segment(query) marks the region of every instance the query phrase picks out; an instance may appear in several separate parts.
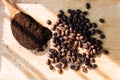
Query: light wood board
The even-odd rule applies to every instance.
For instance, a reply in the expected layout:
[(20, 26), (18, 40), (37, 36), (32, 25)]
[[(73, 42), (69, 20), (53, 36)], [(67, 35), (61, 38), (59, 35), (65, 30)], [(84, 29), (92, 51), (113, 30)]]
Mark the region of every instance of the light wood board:
[[(1, 43), (2, 47), (9, 53), (2, 54), (1, 57), (4, 57), (0, 66), (0, 79), (7, 80), (120, 80), (120, 32), (120, 0), (40, 0), (36, 3), (38, 4), (33, 4), (34, 1), (30, 1), (21, 3), (18, 3), (18, 6), (27, 13), (34, 17), (37, 21), (41, 23), (45, 26), (49, 28), (51, 28), (46, 24), (46, 20), (48, 19), (52, 20), (53, 24), (56, 20), (56, 15), (60, 9), (64, 10), (65, 11), (69, 8), (73, 9), (77, 9), (79, 8), (86, 11), (85, 6), (86, 1), (91, 3), (91, 8), (92, 9), (88, 10), (89, 14), (88, 16), (91, 20), (91, 22), (95, 22), (99, 24), (99, 29), (103, 30), (106, 36), (106, 40), (103, 40), (104, 44), (103, 46), (110, 51), (110, 55), (103, 55), (99, 57), (96, 58), (96, 63), (98, 64), (98, 68), (94, 70), (89, 70), (88, 73), (83, 73), (80, 68), (80, 71), (75, 71), (68, 69), (69, 70), (64, 70), (64, 74), (60, 75), (57, 71), (53, 71), (49, 70), (49, 69), (45, 62), (46, 62), (48, 49), (47, 48), (43, 55), (35, 55), (33, 54), (28, 50), (19, 45), (18, 43), (13, 36), (11, 32), (9, 16), (8, 13), (4, 14), (8, 17), (4, 17), (2, 25), (1, 38)], [(97, 20), (100, 18), (104, 18), (106, 22), (107, 23), (102, 24)], [(10, 64), (7, 64), (7, 61), (11, 62), (17, 69), (11, 68)], [(10, 72), (7, 71), (12, 71)]]

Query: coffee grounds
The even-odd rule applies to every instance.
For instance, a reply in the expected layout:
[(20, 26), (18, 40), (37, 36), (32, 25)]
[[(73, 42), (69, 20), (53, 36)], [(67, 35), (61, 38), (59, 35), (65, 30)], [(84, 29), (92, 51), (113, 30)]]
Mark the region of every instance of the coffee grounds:
[(29, 49), (33, 50), (36, 49), (40, 51), (41, 51), (45, 50), (43, 48), (44, 45), (47, 45), (47, 41), (51, 39), (52, 35), (52, 33), (48, 28), (44, 27), (33, 19), (32, 17), (22, 12), (19, 12), (19, 13), (15, 15), (13, 19), (11, 21), (11, 27), (13, 35), (15, 38), (20, 44), (21, 45), (26, 48)]

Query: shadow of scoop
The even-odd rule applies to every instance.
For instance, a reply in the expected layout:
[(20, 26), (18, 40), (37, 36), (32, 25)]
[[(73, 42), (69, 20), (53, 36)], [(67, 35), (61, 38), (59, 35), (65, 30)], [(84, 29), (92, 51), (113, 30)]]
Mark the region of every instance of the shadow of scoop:
[(48, 40), (50, 40), (52, 36), (52, 33), (48, 28), (44, 27), (33, 19), (32, 17), (22, 12), (19, 12), (19, 13), (15, 15), (11, 22), (11, 27), (13, 35), (15, 38), (19, 43), (20, 44), (24, 47), (31, 50), (37, 49), (39, 51), (44, 51), (43, 46), (46, 45), (47, 45)]

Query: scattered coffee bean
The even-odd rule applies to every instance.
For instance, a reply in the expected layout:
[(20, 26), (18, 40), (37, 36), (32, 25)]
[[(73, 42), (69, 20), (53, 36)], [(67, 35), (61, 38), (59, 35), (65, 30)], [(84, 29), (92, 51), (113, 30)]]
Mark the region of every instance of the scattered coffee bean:
[(82, 14), (86, 16), (88, 13), (87, 11), (84, 11)]
[(53, 65), (49, 65), (50, 70), (53, 70), (54, 69)]
[(91, 7), (90, 3), (86, 3), (86, 8), (88, 9), (92, 8)]
[(47, 20), (47, 24), (50, 25), (53, 23), (49, 20)]
[[(87, 68), (89, 68), (93, 69), (97, 67), (97, 65), (92, 63), (95, 63), (95, 57), (102, 52), (102, 53), (106, 54), (109, 52), (102, 47), (103, 42), (95, 37), (94, 36), (95, 34), (99, 34), (100, 38), (100, 39), (104, 39), (105, 37), (104, 33), (96, 27), (100, 26), (96, 24), (98, 23), (92, 23), (90, 19), (85, 16), (89, 13), (87, 11), (83, 11), (79, 9), (74, 10), (70, 9), (67, 10), (68, 16), (65, 14), (63, 10), (59, 10), (59, 14), (57, 14), (58, 20), (54, 25), (52, 29), (53, 31), (53, 35), (52, 39), (53, 47), (52, 49), (49, 49), (49, 59), (51, 62), (51, 64), (47, 63), (50, 65), (54, 63), (56, 68), (57, 66), (59, 74), (60, 73), (62, 73), (62, 69), (64, 69), (68, 66), (71, 67), (69, 68), (76, 71), (80, 69), (82, 66), (82, 71), (84, 72), (88, 72)], [(86, 3), (86, 8), (88, 9), (92, 8), (91, 7), (90, 3)], [(82, 52), (78, 49), (80, 48), (85, 51), (83, 52)], [(70, 66), (68, 65), (69, 63), (70, 65)]]
[(49, 58), (46, 63), (49, 65), (51, 64), (51, 62)]
[(87, 68), (84, 66), (82, 66), (82, 71), (86, 73), (88, 72)]
[(61, 75), (63, 72), (63, 70), (62, 69), (58, 69), (58, 71)]
[(99, 21), (100, 23), (104, 23), (105, 22), (104, 19), (100, 18)]
[(104, 49), (102, 52), (104, 54), (109, 54), (109, 52), (108, 51)]
[(105, 35), (101, 34), (100, 37), (100, 39), (104, 39), (105, 37)]

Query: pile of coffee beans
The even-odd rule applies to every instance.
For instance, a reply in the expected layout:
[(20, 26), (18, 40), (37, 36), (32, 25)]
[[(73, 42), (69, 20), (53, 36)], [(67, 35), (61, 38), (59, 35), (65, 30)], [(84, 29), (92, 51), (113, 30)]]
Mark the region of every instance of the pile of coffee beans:
[[(83, 72), (88, 72), (88, 69), (94, 69), (98, 66), (94, 63), (96, 62), (95, 59), (96, 56), (100, 55), (100, 53), (103, 53), (108, 54), (108, 51), (103, 48), (102, 45), (102, 39), (106, 38), (105, 37), (104, 33), (99, 29), (98, 30), (98, 25), (94, 22), (92, 23), (89, 18), (85, 17), (89, 14), (87, 11), (83, 11), (79, 9), (75, 10), (69, 9), (67, 11), (68, 15), (67, 16), (63, 10), (59, 10), (59, 13), (57, 14), (58, 20), (52, 27), (53, 33), (52, 42), (53, 48), (50, 48), (49, 51), (47, 63), (49, 66), (51, 70), (56, 69), (57, 69), (59, 73), (62, 73), (63, 71), (66, 67), (71, 67), (69, 68), (76, 71), (79, 70), (81, 68)], [(86, 3), (86, 8), (89, 9), (91, 8), (91, 5), (88, 3)], [(104, 23), (104, 21), (101, 17), (99, 20), (102, 23)], [(99, 35), (99, 38), (93, 37), (95, 35)]]

